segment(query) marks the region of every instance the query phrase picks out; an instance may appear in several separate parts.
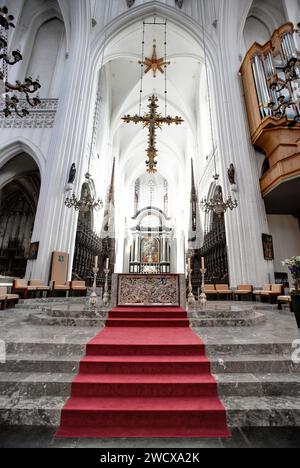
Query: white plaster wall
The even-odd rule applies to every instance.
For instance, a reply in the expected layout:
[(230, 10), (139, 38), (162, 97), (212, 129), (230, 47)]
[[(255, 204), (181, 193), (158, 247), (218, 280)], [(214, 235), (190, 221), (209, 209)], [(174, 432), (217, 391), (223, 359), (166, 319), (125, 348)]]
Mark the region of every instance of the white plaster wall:
[(291, 257), (300, 255), (300, 236), (299, 221), (295, 217), (287, 215), (267, 215), (270, 233), (273, 237), (274, 249), (274, 254), (275, 258), (274, 263), (275, 272), (288, 272), (287, 268), (282, 266), (282, 261)]
[(41, 98), (55, 98), (59, 97), (60, 85), (60, 80), (62, 77), (63, 64), (61, 58), (63, 58), (63, 53), (65, 49), (64, 44), (64, 37), (65, 33), (63, 23), (57, 19), (52, 19), (41, 26), (36, 35), (35, 41), (30, 60), (28, 66), (26, 76), (39, 77), (42, 86), (39, 94)]
[(248, 18), (245, 26), (244, 37), (245, 41), (246, 49), (248, 49), (256, 42), (262, 45), (266, 43), (270, 38), (270, 34), (271, 32), (263, 22), (253, 16)]

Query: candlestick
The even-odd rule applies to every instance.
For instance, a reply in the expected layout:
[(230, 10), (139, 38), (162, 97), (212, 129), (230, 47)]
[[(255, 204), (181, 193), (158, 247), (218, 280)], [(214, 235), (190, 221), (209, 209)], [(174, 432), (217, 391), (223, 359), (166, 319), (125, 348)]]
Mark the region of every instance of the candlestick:
[(95, 259), (95, 269), (99, 268), (98, 267), (98, 256), (96, 256)]
[(106, 258), (105, 269), (108, 270), (109, 268), (109, 258)]
[(110, 300), (109, 290), (108, 285), (108, 278), (109, 270), (107, 267), (104, 271), (105, 275), (105, 282), (103, 298), (103, 303), (106, 307), (109, 304)]
[(195, 298), (193, 293), (192, 286), (191, 275), (193, 270), (190, 268), (189, 267), (187, 271), (188, 273), (188, 305), (192, 307), (195, 303)]
[(201, 272), (202, 277), (202, 281), (201, 290), (202, 291), (200, 297), (200, 302), (201, 306), (205, 306), (207, 302), (207, 297), (205, 293), (205, 275), (207, 271), (205, 268), (201, 268), (200, 272)]
[(205, 268), (205, 260), (203, 256), (201, 259), (201, 269), (204, 270)]
[[(94, 279), (93, 283), (91, 297), (90, 295), (89, 303), (92, 309), (95, 310), (97, 306), (98, 299), (96, 290), (97, 286), (97, 275), (99, 271), (100, 270), (96, 267), (94, 268), (93, 269)], [(98, 258), (97, 256), (96, 258)]]

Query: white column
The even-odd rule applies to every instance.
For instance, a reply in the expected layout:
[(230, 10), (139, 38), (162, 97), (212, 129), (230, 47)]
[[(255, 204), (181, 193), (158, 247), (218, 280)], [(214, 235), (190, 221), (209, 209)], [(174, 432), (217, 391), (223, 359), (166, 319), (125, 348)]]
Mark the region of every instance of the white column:
[(91, 19), (89, 13), (88, 5), (80, 0), (72, 1), (71, 17), (72, 31), (70, 56), (66, 66), (65, 75), (65, 92), (61, 95), (51, 142), (47, 156), (47, 162), (45, 174), (42, 180), (41, 190), (32, 241), (40, 241), (40, 248), (38, 260), (34, 262), (28, 262), (27, 277), (31, 271), (32, 277), (48, 280), (51, 255), (52, 251), (65, 251), (70, 254), (69, 273), (70, 279), (72, 268), (78, 215), (75, 211), (65, 207), (64, 202), (66, 196), (65, 189), (68, 173), (72, 163), (76, 163), (77, 171), (75, 189), (77, 194), (80, 195), (80, 189), (86, 169), (87, 116), (93, 106), (93, 101), (90, 93), (92, 78), (89, 68), (89, 33), (91, 25)]
[[(256, 285), (262, 285), (272, 280), (274, 275), (273, 262), (264, 261), (262, 243), (262, 233), (268, 233), (268, 226), (265, 208), (260, 189), (258, 172), (255, 152), (250, 140), (248, 123), (245, 108), (240, 79), (238, 72), (240, 66), (236, 44), (237, 33), (233, 25), (232, 18), (237, 22), (230, 7), (231, 2), (222, 2), (221, 7), (223, 16), (219, 32), (219, 43), (217, 61), (214, 66), (217, 72), (213, 73), (215, 92), (215, 121), (218, 127), (218, 164), (225, 198), (232, 195), (237, 197), (240, 206), (232, 212), (228, 211), (225, 217), (228, 249), (228, 255), (231, 287), (238, 284), (249, 283)], [(234, 163), (239, 191), (236, 195), (231, 193), (227, 173), (230, 163)]]

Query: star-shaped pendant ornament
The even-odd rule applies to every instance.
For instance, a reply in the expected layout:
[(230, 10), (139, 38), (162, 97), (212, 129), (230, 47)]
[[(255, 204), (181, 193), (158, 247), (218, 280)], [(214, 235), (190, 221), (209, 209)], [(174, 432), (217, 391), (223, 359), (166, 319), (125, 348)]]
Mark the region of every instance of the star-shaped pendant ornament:
[(143, 62), (139, 61), (139, 65), (143, 65), (146, 67), (144, 71), (145, 75), (146, 74), (151, 70), (152, 70), (154, 79), (156, 77), (157, 71), (158, 69), (163, 75), (164, 73), (164, 68), (169, 65), (170, 65), (170, 62), (166, 62), (164, 58), (157, 59), (156, 44), (154, 44), (153, 47), (153, 52), (152, 57), (151, 59), (146, 57), (144, 61)]

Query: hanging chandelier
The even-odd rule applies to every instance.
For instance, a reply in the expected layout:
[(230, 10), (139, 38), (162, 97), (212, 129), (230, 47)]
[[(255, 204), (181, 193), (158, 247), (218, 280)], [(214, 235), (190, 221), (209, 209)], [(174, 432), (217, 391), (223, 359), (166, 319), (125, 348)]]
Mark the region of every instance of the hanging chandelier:
[(65, 206), (69, 208), (73, 208), (77, 211), (83, 212), (94, 211), (92, 210), (98, 211), (104, 207), (103, 201), (99, 198), (92, 197), (87, 188), (91, 180), (91, 176), (88, 172), (85, 176), (85, 181), (83, 185), (85, 187), (83, 190), (82, 195), (79, 200), (73, 192), (72, 197), (67, 197), (65, 201)]
[(216, 153), (212, 116), (211, 93), (209, 79), (208, 68), (207, 51), (204, 27), (204, 16), (201, 8), (202, 23), (205, 66), (206, 76), (208, 95), (209, 115), (213, 153), (214, 171), (214, 176), (213, 176), (215, 188), (213, 195), (210, 199), (205, 198), (200, 202), (200, 206), (202, 210), (206, 213), (214, 213), (221, 218), (229, 208), (231, 211), (239, 206), (237, 200), (233, 200), (231, 196), (226, 200), (224, 202), (223, 195), (223, 191), (221, 186), (219, 182), (219, 175), (217, 174)]
[(26, 107), (21, 107), (22, 105), (18, 96), (16, 93), (20, 93), (20, 97), (24, 96), (29, 106), (34, 107), (38, 106), (41, 102), (37, 96), (31, 96), (39, 90), (41, 86), (38, 80), (34, 81), (31, 77), (25, 78), (24, 82), (16, 81), (15, 84), (11, 84), (8, 80), (8, 67), (16, 64), (21, 61), (23, 58), (19, 50), (13, 51), (10, 53), (8, 50), (8, 32), (10, 28), (16, 28), (13, 22), (14, 17), (8, 13), (8, 9), (5, 6), (0, 9), (0, 96), (4, 106), (3, 111), (5, 117), (10, 117), (13, 111), (21, 118), (30, 114)]
[(213, 197), (210, 199), (205, 198), (201, 200), (200, 205), (201, 209), (206, 213), (214, 212), (217, 216), (221, 218), (224, 213), (229, 209), (232, 211), (233, 209), (237, 208), (238, 204), (237, 200), (233, 200), (231, 196), (224, 202), (222, 188), (219, 184), (219, 176), (215, 174), (214, 178), (215, 182), (215, 189)]

